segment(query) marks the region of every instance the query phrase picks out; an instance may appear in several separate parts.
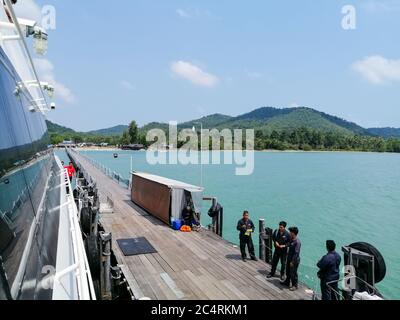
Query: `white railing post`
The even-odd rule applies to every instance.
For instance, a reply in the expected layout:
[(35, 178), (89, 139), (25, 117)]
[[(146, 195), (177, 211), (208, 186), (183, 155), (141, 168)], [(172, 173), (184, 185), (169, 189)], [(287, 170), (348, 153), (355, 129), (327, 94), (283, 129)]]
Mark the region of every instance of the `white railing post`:
[[(72, 242), (74, 252), (77, 274), (76, 272), (77, 279), (78, 291), (79, 299), (85, 300), (96, 299), (94, 288), (91, 276), (89, 265), (87, 259), (79, 222), (78, 219), (78, 212), (75, 204), (73, 199), (72, 190), (71, 184), (68, 178), (66, 183), (68, 188), (67, 197), (68, 212), (70, 221), (70, 227)], [(68, 173), (66, 169), (64, 171), (64, 175)]]

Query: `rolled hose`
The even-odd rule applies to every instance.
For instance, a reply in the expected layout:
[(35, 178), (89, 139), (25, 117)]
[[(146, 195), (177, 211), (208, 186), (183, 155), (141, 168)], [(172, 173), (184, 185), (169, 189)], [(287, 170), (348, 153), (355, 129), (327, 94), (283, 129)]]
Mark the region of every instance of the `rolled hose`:
[[(382, 255), (375, 247), (368, 243), (364, 242), (355, 242), (357, 243), (352, 243), (349, 247), (360, 251), (371, 255), (374, 257), (374, 273), (375, 283), (378, 283), (384, 279), (386, 274), (386, 265), (384, 259)], [(345, 264), (349, 264), (348, 263), (349, 258), (347, 254), (345, 254)]]
[(211, 207), (208, 212), (209, 217), (213, 218), (216, 217), (222, 208), (220, 204), (218, 202), (216, 205)]

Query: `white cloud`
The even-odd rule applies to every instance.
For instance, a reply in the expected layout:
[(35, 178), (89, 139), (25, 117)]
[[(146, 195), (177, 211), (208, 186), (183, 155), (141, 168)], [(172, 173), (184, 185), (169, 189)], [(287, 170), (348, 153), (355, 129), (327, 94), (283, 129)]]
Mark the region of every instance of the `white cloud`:
[(75, 103), (75, 98), (71, 90), (61, 83), (57, 82), (54, 71), (54, 66), (49, 60), (41, 58), (34, 59), (34, 63), (39, 75), (39, 79), (48, 83), (54, 86), (55, 90), (55, 97), (59, 97), (68, 103)]
[(21, 0), (23, 1), (18, 1), (14, 6), (17, 17), (27, 19), (33, 20), (39, 22), (41, 22), (41, 16), (42, 18), (41, 9), (37, 3), (33, 0)]
[(292, 108), (297, 108), (301, 106), (296, 102), (293, 102), (289, 104), (289, 107)]
[(186, 10), (178, 8), (176, 11), (177, 15), (181, 17), (182, 18), (191, 18), (191, 16)]
[(126, 80), (122, 80), (121, 83), (120, 83), (123, 88), (129, 91), (132, 91), (136, 89), (136, 87), (130, 82)]
[(216, 76), (211, 74), (204, 71), (199, 67), (195, 65), (188, 62), (182, 61), (178, 61), (171, 64), (171, 69), (174, 74), (193, 83), (194, 84), (199, 86), (211, 88), (216, 86), (220, 80)]
[(375, 55), (373, 56), (368, 56), (361, 60), (355, 62), (352, 66), (353, 69), (360, 74), (368, 81), (373, 84), (383, 84), (392, 82), (396, 81), (400, 81), (400, 60), (391, 60), (386, 58), (379, 55)]

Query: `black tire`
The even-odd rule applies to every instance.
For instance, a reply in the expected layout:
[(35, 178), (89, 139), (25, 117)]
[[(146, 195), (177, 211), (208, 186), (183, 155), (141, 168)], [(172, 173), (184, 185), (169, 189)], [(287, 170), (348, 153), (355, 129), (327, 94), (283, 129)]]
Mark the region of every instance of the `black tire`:
[(90, 234), (91, 224), (91, 210), (88, 208), (82, 208), (81, 213), (81, 219), (80, 217), (81, 227), (83, 232), (88, 235)]
[(100, 280), (96, 279), (93, 280), (93, 285), (96, 297), (97, 300), (101, 300), (101, 295)]
[(363, 252), (371, 255), (374, 256), (374, 272), (375, 282), (378, 283), (384, 279), (386, 274), (386, 265), (383, 257), (381, 253), (373, 246), (367, 243), (363, 242), (358, 242), (351, 244), (349, 247)]
[(101, 261), (100, 252), (97, 239), (97, 236), (91, 235), (90, 234), (85, 241), (85, 247), (92, 278), (95, 279), (100, 279), (100, 267)]

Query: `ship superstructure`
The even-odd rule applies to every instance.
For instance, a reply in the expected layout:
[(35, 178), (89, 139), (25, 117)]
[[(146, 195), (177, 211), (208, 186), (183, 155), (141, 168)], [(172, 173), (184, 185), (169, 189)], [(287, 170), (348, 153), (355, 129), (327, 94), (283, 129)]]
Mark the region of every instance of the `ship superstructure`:
[(79, 216), (65, 170), (51, 148), (44, 113), (54, 108), (54, 104), (48, 102), (48, 97), (52, 97), (54, 90), (51, 84), (40, 81), (33, 62), (29, 43), (31, 37), (36, 53), (44, 53), (47, 49), (47, 33), (36, 22), (16, 17), (10, 0), (5, 0), (4, 7), (0, 7), (0, 299), (45, 299), (82, 300), (95, 299), (93, 285), (79, 223)]

